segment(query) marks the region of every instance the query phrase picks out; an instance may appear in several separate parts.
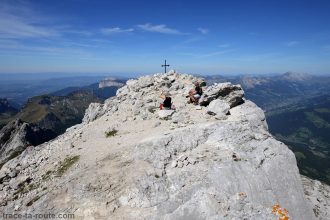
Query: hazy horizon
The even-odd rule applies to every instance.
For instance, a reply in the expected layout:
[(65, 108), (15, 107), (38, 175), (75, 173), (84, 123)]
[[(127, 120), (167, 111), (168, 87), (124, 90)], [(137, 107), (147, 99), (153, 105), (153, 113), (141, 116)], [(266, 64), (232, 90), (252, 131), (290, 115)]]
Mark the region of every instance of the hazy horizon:
[[(107, 78), (105, 77), (128, 78), (134, 78), (147, 75), (152, 75), (158, 73), (164, 73), (161, 71), (155, 72), (148, 72), (142, 73), (144, 72), (128, 73), (115, 73), (107, 72), (109, 73), (101, 72), (97, 73), (87, 72), (50, 72), (28, 73), (1, 73), (0, 71), (0, 76), (5, 77), (11, 78), (14, 80), (18, 79), (23, 80), (29, 79), (29, 77), (32, 77), (31, 80), (50, 79), (62, 78), (87, 77), (102, 77)], [(239, 76), (258, 76), (262, 77), (269, 76), (275, 76), (282, 75), (287, 73), (291, 73), (292, 71), (286, 71), (288, 72), (279, 73), (273, 72), (275, 73), (210, 73), (188, 72), (176, 72), (179, 73), (196, 75), (205, 76), (227, 76), (225, 77), (234, 76), (232, 77)], [(313, 74), (307, 73), (293, 72), (294, 73), (305, 74), (315, 76), (322, 76), (329, 77), (330, 74)], [(160, 69), (161, 70), (161, 66)]]

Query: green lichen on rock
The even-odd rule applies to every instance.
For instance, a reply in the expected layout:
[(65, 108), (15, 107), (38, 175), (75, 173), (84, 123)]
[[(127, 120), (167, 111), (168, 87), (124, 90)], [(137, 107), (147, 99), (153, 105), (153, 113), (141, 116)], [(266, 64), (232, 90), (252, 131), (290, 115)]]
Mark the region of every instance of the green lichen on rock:
[(34, 203), (39, 200), (42, 196), (40, 195), (38, 195), (36, 196), (25, 205), (28, 206), (32, 206), (33, 204)]
[(113, 130), (107, 131), (105, 132), (105, 136), (108, 138), (114, 136), (118, 133), (118, 130), (114, 129)]
[(41, 176), (42, 180), (46, 181), (47, 180), (53, 175), (59, 177), (63, 176), (64, 173), (74, 164), (80, 159), (80, 155), (75, 155), (77, 156), (68, 156), (62, 161), (60, 163), (57, 167), (57, 168), (53, 170), (49, 170)]
[(50, 178), (50, 177), (53, 172), (54, 171), (48, 170), (46, 173), (41, 176), (42, 178), (42, 180), (46, 180)]
[(14, 194), (14, 195), (18, 195), (27, 193), (40, 187), (38, 186), (41, 184), (37, 183), (31, 183), (33, 184), (23, 186), (18, 189)]
[(77, 156), (69, 156), (64, 159), (60, 164), (57, 169), (55, 173), (57, 176), (61, 176), (74, 164), (80, 159), (80, 155), (75, 155)]

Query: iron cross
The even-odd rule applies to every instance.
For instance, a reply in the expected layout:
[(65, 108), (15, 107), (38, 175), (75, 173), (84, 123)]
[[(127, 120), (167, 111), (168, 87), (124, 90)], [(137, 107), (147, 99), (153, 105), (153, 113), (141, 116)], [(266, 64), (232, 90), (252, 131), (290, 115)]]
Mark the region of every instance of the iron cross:
[(166, 71), (167, 67), (171, 66), (170, 65), (166, 63), (166, 59), (165, 61), (165, 64), (161, 65), (161, 66), (165, 68), (165, 73), (168, 72)]

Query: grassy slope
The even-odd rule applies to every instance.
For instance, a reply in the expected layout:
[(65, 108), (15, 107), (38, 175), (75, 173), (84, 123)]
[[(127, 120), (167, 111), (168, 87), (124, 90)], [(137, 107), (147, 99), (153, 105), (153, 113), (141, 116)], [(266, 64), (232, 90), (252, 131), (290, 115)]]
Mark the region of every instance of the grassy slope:
[(91, 102), (101, 102), (102, 100), (93, 96), (90, 92), (83, 91), (79, 92), (73, 92), (67, 96), (63, 96), (43, 95), (34, 97), (30, 99), (21, 110), (18, 114), (7, 119), (7, 121), (19, 118), (29, 123), (34, 123), (39, 124), (43, 127), (55, 131), (55, 133), (59, 134), (65, 131), (65, 129), (75, 124), (80, 123), (84, 115), (85, 110)]

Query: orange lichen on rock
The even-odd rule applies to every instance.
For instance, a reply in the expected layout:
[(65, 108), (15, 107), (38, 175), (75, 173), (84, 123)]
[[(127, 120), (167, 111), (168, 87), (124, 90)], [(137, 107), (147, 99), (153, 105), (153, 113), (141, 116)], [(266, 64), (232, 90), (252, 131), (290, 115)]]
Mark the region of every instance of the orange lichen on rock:
[(240, 198), (243, 199), (247, 197), (246, 193), (244, 192), (240, 192), (239, 195)]
[(275, 204), (272, 208), (272, 213), (279, 217), (279, 220), (289, 220), (288, 211), (287, 209), (283, 208), (281, 208), (279, 204)]

